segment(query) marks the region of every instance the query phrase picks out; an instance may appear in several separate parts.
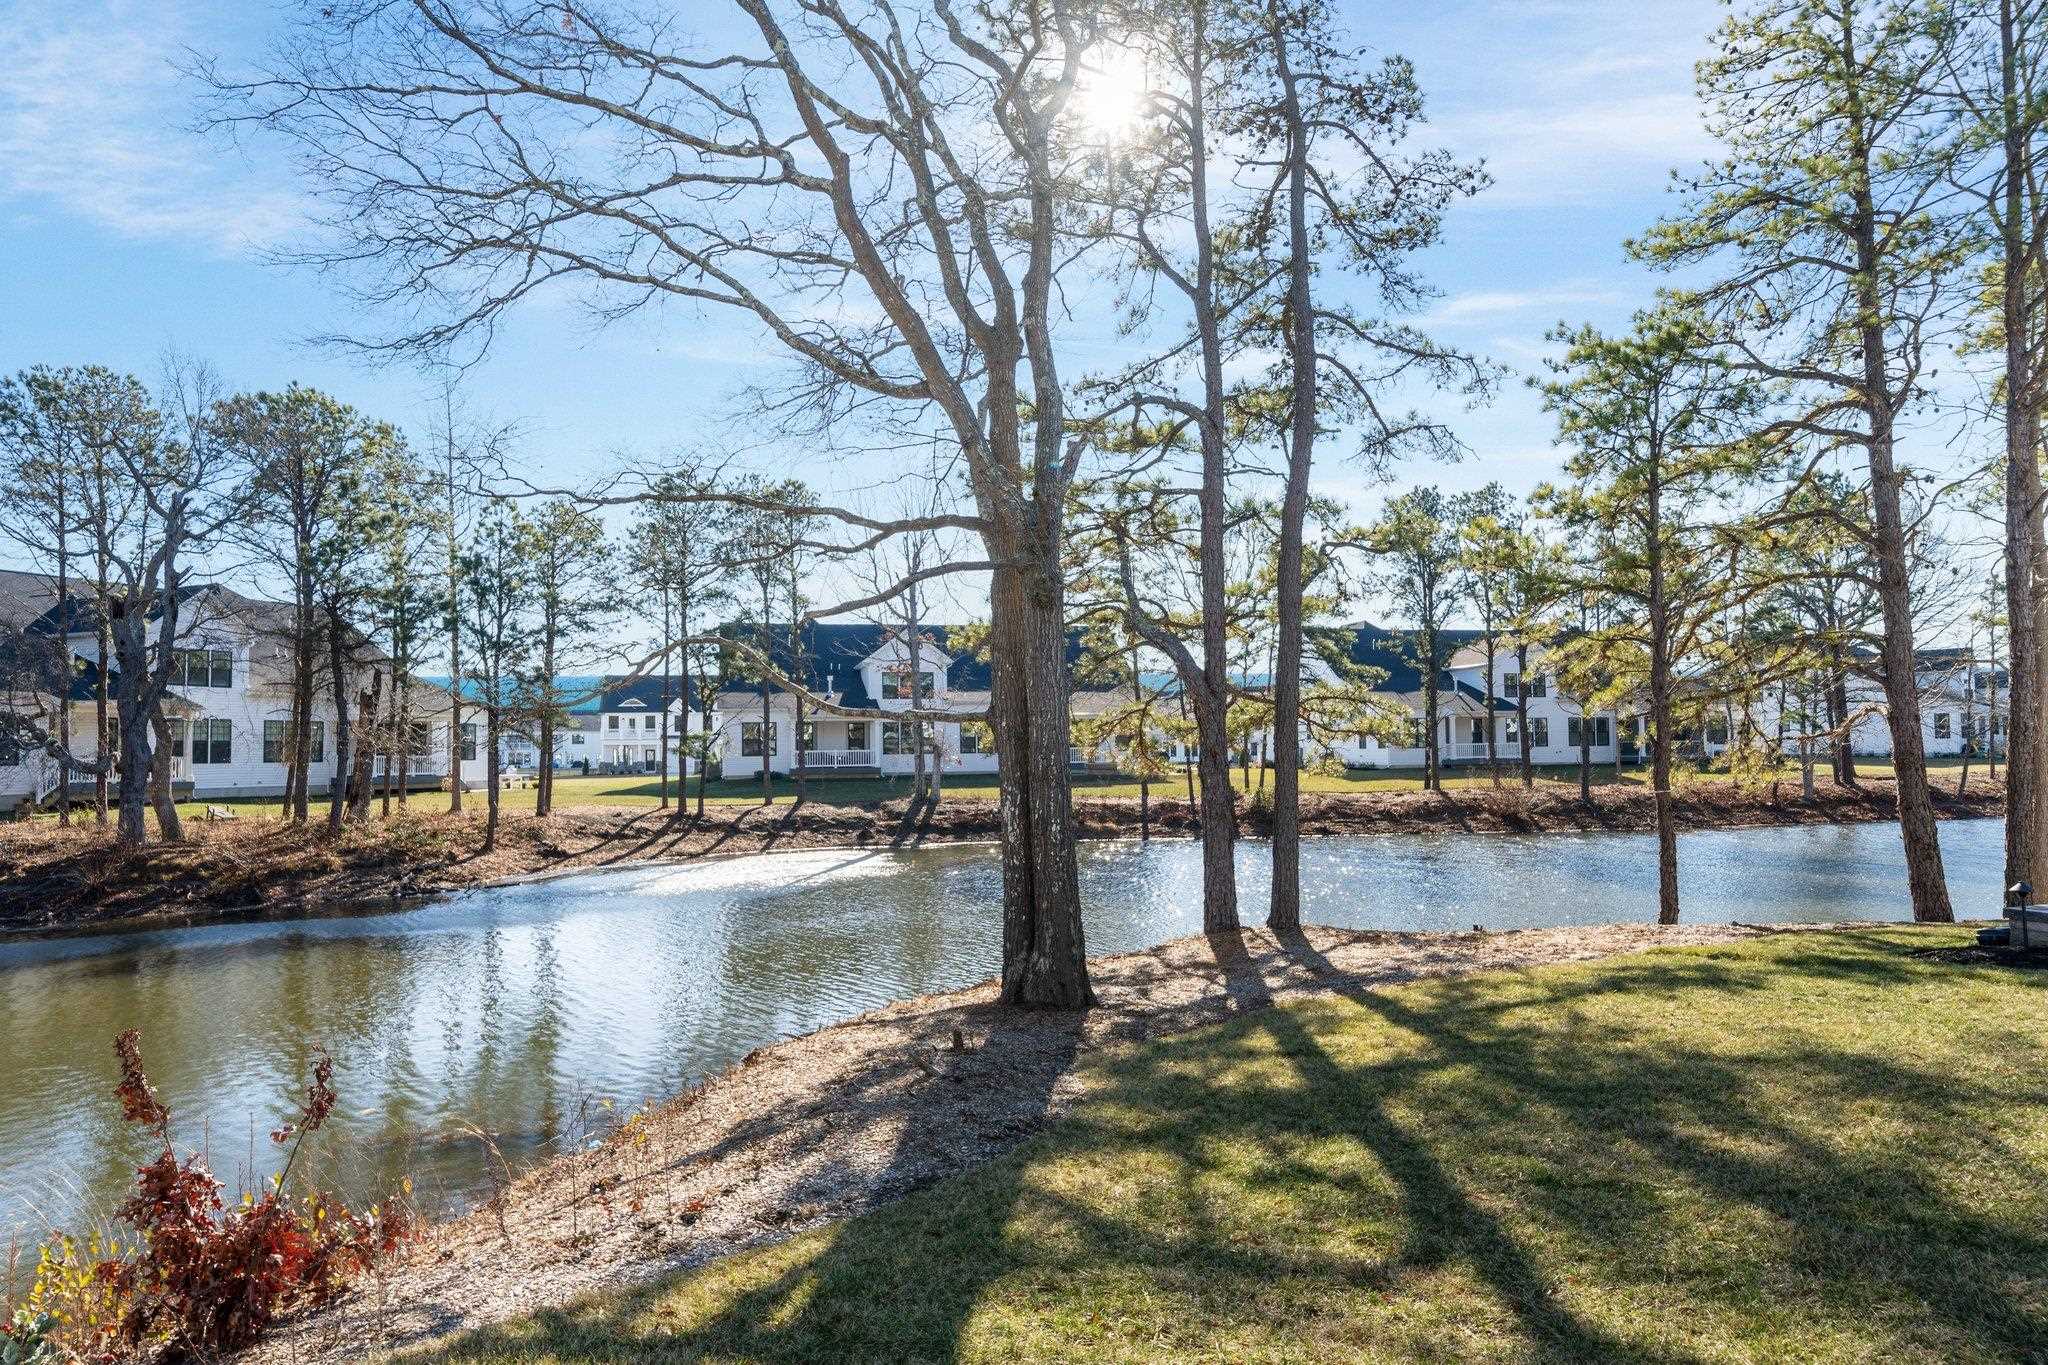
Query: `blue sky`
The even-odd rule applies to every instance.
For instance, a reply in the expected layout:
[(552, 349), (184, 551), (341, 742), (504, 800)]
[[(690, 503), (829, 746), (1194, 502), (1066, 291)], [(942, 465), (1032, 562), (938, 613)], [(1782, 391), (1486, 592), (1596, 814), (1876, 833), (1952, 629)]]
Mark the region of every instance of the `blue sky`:
[[(313, 334), (373, 330), (327, 278), (268, 262), (264, 252), (300, 240), (306, 206), (274, 146), (227, 146), (189, 132), (193, 97), (171, 65), (187, 49), (247, 60), (283, 31), (282, 7), (252, 0), (0, 0), (8, 60), (0, 86), (0, 368), (96, 362), (151, 375), (167, 346), (210, 360), (234, 388), (271, 387), (302, 379), (401, 425), (424, 426), (427, 385), (410, 370), (374, 370), (304, 343)], [(1497, 183), (1453, 214), (1445, 243), (1424, 264), (1443, 297), (1425, 321), (1441, 337), (1525, 372), (1537, 368), (1545, 329), (1561, 319), (1617, 324), (1649, 298), (1656, 279), (1627, 261), (1620, 243), (1669, 207), (1668, 172), (1712, 152), (1695, 115), (1690, 72), (1723, 8), (1712, 0), (1431, 0), (1425, 3), (1353, 2), (1353, 28), (1375, 47), (1412, 58), (1430, 106), (1428, 138), (1486, 161)], [(529, 466), (568, 477), (600, 467), (613, 453), (716, 438), (736, 386), (758, 377), (763, 348), (728, 322), (675, 309), (597, 331), (572, 307), (529, 307), (471, 381), (473, 406), (524, 426)], [(1496, 478), (1521, 491), (1556, 471), (1547, 420), (1527, 389), (1512, 383), (1492, 407), (1456, 418), (1473, 456), (1463, 464), (1397, 470), (1397, 486), (1427, 480), (1464, 488)], [(1381, 494), (1335, 458), (1322, 471), (1323, 488), (1369, 511)], [(803, 468), (817, 482), (857, 487), (875, 474), (854, 464), (823, 472), (801, 456), (769, 451), (759, 463)]]

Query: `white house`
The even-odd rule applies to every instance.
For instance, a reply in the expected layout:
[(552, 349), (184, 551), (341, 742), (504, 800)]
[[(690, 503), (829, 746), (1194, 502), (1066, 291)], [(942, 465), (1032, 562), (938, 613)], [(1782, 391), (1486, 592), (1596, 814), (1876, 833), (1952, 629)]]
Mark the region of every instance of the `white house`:
[[(684, 738), (704, 731), (705, 723), (694, 686), (686, 677), (653, 675), (634, 678), (614, 675), (599, 679), (587, 715), (572, 711), (572, 717), (587, 724), (594, 771), (660, 773), (665, 766), (671, 777), (695, 772), (696, 761), (685, 751)], [(563, 746), (557, 743), (557, 764)]]
[[(1928, 757), (1959, 757), (1967, 750), (1980, 757), (1994, 746), (2001, 758), (2005, 751), (2009, 682), (2005, 670), (1980, 661), (1967, 649), (1936, 647), (1916, 652), (1916, 688), (1920, 705), (1922, 745)], [(1856, 673), (1847, 680), (1850, 752), (1860, 757), (1889, 758), (1893, 748), (1885, 691), (1874, 678)], [(1697, 738), (1698, 746), (1709, 755), (1723, 754), (1737, 740), (1742, 724), (1741, 708), (1731, 703), (1709, 708)], [(1752, 733), (1776, 734), (1781, 713), (1794, 711), (1799, 703), (1782, 688), (1766, 688), (1746, 710)], [(1794, 714), (1786, 717), (1787, 731), (1821, 727), (1821, 717), (1807, 723)], [(1816, 745), (1816, 752), (1825, 753), (1825, 742)]]
[(1447, 765), (1485, 762), (1489, 725), (1500, 761), (1520, 761), (1520, 696), (1525, 690), (1532, 762), (1541, 765), (1577, 764), (1581, 755), (1581, 729), (1587, 734), (1592, 762), (1613, 763), (1621, 735), (1613, 713), (1595, 711), (1589, 716), (1577, 702), (1561, 694), (1538, 646), (1531, 648), (1528, 676), (1523, 676), (1514, 649), (1497, 648), (1490, 685), (1482, 631), (1443, 631), (1446, 665), (1439, 679), (1436, 716), (1425, 719), (1426, 696), (1416, 634), (1361, 622), (1338, 630), (1313, 630), (1305, 667), (1312, 682), (1340, 683), (1343, 664), (1376, 670), (1382, 676), (1373, 689), (1392, 710), (1406, 713), (1406, 733), (1388, 737), (1362, 732), (1326, 745), (1342, 763), (1352, 768), (1419, 768), (1425, 763), (1425, 726), (1436, 725), (1439, 759)]
[[(165, 710), (170, 730), (174, 789), (198, 799), (281, 795), (285, 786), (286, 734), (291, 709), (289, 656), (283, 629), (290, 607), (244, 596), (217, 584), (194, 587), (181, 609), (181, 640)], [(98, 651), (89, 605), (74, 592), (70, 609), (61, 608), (52, 577), (0, 570), (0, 628), (55, 642), (73, 665), (69, 699), (73, 753), (82, 758), (92, 755)], [(414, 746), (406, 767), (414, 787), (443, 787), (455, 771), (467, 787), (486, 780), (478, 723), (466, 720), (458, 737), (449, 735), (449, 694), (426, 683), (413, 684)], [(16, 742), (0, 748), (0, 810), (46, 797), (56, 788), (58, 764)], [(339, 759), (331, 689), (323, 678), (316, 688), (309, 781), (315, 795), (326, 791)], [(12, 705), (33, 705), (28, 698), (13, 698)], [(383, 776), (381, 757), (372, 771)]]
[[(805, 714), (802, 737), (796, 734), (796, 697), (775, 684), (745, 680), (738, 658), (727, 660), (726, 679), (713, 698), (712, 722), (725, 778), (759, 776), (764, 761), (774, 773), (790, 773), (796, 766), (800, 738), (806, 774), (853, 776), (898, 775), (913, 771), (917, 723), (887, 719), (889, 713), (913, 708), (981, 714), (989, 704), (991, 681), (988, 661), (951, 645), (960, 628), (937, 625), (922, 628), (915, 648), (901, 630), (864, 623), (809, 623), (803, 627), (798, 648), (790, 647), (788, 626), (766, 627), (775, 670), (838, 705), (883, 713), (865, 718)], [(998, 765), (985, 725), (970, 720), (926, 722), (926, 756), (949, 773), (995, 773)], [(1075, 711), (1094, 710), (1117, 689), (1076, 684)], [(1068, 640), (1068, 667), (1078, 670), (1082, 652), (1078, 631)], [(1074, 764), (1085, 767), (1102, 756), (1072, 753)]]

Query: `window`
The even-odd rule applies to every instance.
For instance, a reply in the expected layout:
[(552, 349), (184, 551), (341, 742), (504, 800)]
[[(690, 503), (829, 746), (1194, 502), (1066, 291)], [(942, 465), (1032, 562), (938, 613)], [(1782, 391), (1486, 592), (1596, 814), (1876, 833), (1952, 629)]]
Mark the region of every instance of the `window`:
[(9, 727), (0, 728), (0, 768), (8, 768), (20, 766), (23, 760), (23, 748), (13, 729)]
[(1406, 747), (1414, 749), (1424, 748), (1428, 744), (1427, 723), (1420, 716), (1410, 716), (1408, 720), (1408, 735)]
[(233, 684), (233, 655), (231, 650), (221, 649), (174, 650), (171, 672), (171, 685), (183, 688), (231, 688)]
[(909, 754), (915, 748), (914, 736), (919, 726), (916, 722), (883, 722), (881, 732), (882, 754)]
[(1933, 716), (1933, 734), (1936, 739), (1946, 740), (1952, 738), (1952, 714), (1945, 712), (1938, 712)]
[[(1529, 720), (1530, 748), (1549, 747), (1548, 729), (1548, 718), (1531, 716)], [(1505, 722), (1505, 742), (1519, 746), (1520, 736), (1517, 719), (1510, 719)]]
[[(887, 700), (910, 700), (910, 669), (906, 667), (888, 667), (882, 671), (882, 699)], [(916, 675), (917, 699), (922, 700), (930, 699), (934, 694), (934, 674), (926, 670), (919, 670)]]
[[(266, 720), (263, 726), (262, 749), (262, 762), (269, 764), (289, 763), (291, 757), (287, 750), (288, 722), (281, 720)], [(325, 722), (317, 719), (311, 722), (309, 741), (309, 763), (321, 763), (325, 761)]]
[(570, 742), (573, 746), (583, 746), (585, 743), (585, 735), (579, 731), (571, 735)]
[(959, 751), (963, 754), (978, 754), (982, 752), (982, 736), (978, 730), (967, 727), (962, 727), (959, 733)]
[(1577, 716), (1567, 718), (1568, 743), (1571, 748), (1590, 747), (1604, 747), (1611, 744), (1610, 718), (1603, 716), (1593, 718), (1588, 722)]
[(1730, 732), (1726, 717), (1710, 717), (1706, 725), (1706, 742), (1715, 745), (1728, 745)]
[(643, 728), (648, 731), (655, 731), (658, 727), (658, 717), (650, 714), (644, 717)]
[(192, 762), (196, 765), (224, 765), (232, 762), (232, 725), (228, 719), (198, 719), (192, 723)]
[(620, 717), (614, 714), (607, 717), (607, 729), (613, 731), (619, 730), (620, 726)]
[(409, 757), (422, 758), (430, 756), (433, 750), (433, 728), (426, 722), (413, 720), (410, 724), (410, 742), (408, 748)]
[(848, 723), (846, 729), (846, 747), (850, 750), (867, 750), (870, 746), (869, 723), (864, 721)]
[[(763, 757), (762, 722), (743, 722), (741, 726), (741, 756)], [(771, 721), (766, 728), (768, 750), (772, 753), (777, 744), (777, 723)]]
[(1515, 673), (1508, 673), (1503, 675), (1502, 682), (1502, 696), (1507, 699), (1513, 700), (1519, 696), (1520, 675)]
[(188, 722), (181, 718), (167, 719), (168, 748), (172, 758), (184, 758), (186, 751)]
[(464, 762), (472, 762), (477, 759), (479, 740), (477, 722), (464, 722), (461, 727), (460, 759)]

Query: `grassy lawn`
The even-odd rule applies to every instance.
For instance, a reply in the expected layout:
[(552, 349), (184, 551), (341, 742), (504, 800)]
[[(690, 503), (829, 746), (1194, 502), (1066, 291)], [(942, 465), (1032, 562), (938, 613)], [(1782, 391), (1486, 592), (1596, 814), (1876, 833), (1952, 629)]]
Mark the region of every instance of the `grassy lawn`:
[(2048, 1358), (2048, 1061), (2041, 1024), (2048, 973), (1929, 961), (1912, 950), (1966, 940), (1961, 930), (1795, 936), (1379, 990), (1254, 1013), (1231, 1024), (1110, 1054), (1088, 1067), (1089, 1099), (1014, 1155), (873, 1214), (659, 1283), (481, 1332), (425, 1357), (450, 1362), (777, 1360), (1277, 1360), (2004, 1361)]
[[(632, 775), (584, 777), (562, 773), (555, 780), (557, 808), (594, 807), (656, 808), (660, 801), (659, 779)], [(1362, 793), (1421, 791), (1421, 770), (1391, 769), (1302, 774), (1302, 790), (1313, 793)], [(822, 804), (858, 804), (901, 799), (909, 793), (909, 777), (875, 779), (812, 778), (806, 798)], [(1139, 784), (1121, 776), (1075, 776), (1075, 792), (1082, 797), (1138, 797)], [(189, 815), (201, 814), (207, 804), (227, 804), (247, 818), (277, 817), (283, 808), (276, 799), (182, 802), (180, 810)], [(754, 804), (760, 800), (760, 781), (756, 779), (710, 783), (707, 800), (721, 804)], [(1452, 791), (1489, 789), (1493, 782), (1483, 766), (1462, 765), (1446, 773), (1445, 787)], [(995, 798), (994, 775), (948, 776), (945, 790), (957, 796)], [(1594, 779), (1599, 785), (1648, 783), (1648, 769), (1625, 764), (1618, 775), (1611, 765), (1595, 768)], [(1539, 787), (1576, 790), (1578, 778), (1576, 767), (1538, 769)], [(536, 794), (531, 788), (502, 792), (503, 809), (516, 813), (533, 811)], [(1156, 800), (1186, 796), (1185, 781), (1177, 776), (1150, 788)], [(1893, 772), (1888, 764), (1866, 759), (1858, 768), (1868, 778), (1889, 779)], [(1961, 761), (1937, 758), (1928, 764), (1937, 781), (1946, 773), (1952, 781)], [(428, 809), (445, 809), (446, 793), (414, 793), (410, 799)], [(1682, 770), (1680, 782), (1726, 781), (1723, 774)], [(776, 800), (794, 800), (795, 785), (787, 779), (775, 780)], [(1512, 762), (1503, 764), (1503, 783), (1512, 788), (1520, 780)], [(1233, 769), (1232, 780), (1237, 791), (1246, 790), (1243, 772)], [(1782, 772), (1785, 781), (1797, 783), (1799, 770), (1795, 766)], [(481, 804), (483, 795), (472, 791), (465, 802)], [(689, 801), (695, 802), (694, 777), (688, 787)], [(1259, 774), (1254, 770), (1251, 785), (1257, 788)]]

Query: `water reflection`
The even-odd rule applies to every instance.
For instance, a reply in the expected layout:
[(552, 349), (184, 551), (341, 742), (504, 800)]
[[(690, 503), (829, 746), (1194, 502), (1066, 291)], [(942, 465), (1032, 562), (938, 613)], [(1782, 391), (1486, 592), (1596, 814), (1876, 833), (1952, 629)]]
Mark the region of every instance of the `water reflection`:
[[(371, 1193), (409, 1172), (428, 1200), (449, 1207), (488, 1186), (484, 1154), (465, 1126), (490, 1130), (513, 1162), (580, 1137), (602, 1098), (623, 1107), (673, 1090), (759, 1046), (912, 994), (964, 985), (994, 973), (1000, 941), (999, 870), (986, 846), (908, 852), (783, 854), (689, 868), (639, 870), (486, 891), (402, 913), (277, 925), (229, 925), (0, 946), (0, 1226), (76, 1223), (113, 1207), (145, 1150), (117, 1119), (111, 1038), (124, 1027), (141, 1027), (152, 1074), (175, 1113), (180, 1147), (204, 1147), (223, 1176), (253, 1184), (268, 1169), (267, 1132), (292, 1110), (317, 1043), (333, 1052), (342, 1105), (320, 1159), (343, 1188)], [(1303, 847), (1304, 912), (1311, 920), (1352, 926), (1446, 929), (1641, 920), (1654, 910), (1653, 845), (1642, 835), (1436, 835), (1314, 840)], [(1896, 827), (1868, 825), (1696, 834), (1682, 840), (1683, 898), (1689, 921), (1899, 919), (1909, 912)], [(1087, 845), (1082, 864), (1091, 951), (1143, 947), (1199, 928), (1199, 862), (1192, 844)], [(2002, 857), (1999, 821), (1944, 824), (1944, 855), (1960, 911), (1995, 915)], [(1265, 848), (1246, 846), (1240, 866), (1248, 919), (1265, 900)]]

